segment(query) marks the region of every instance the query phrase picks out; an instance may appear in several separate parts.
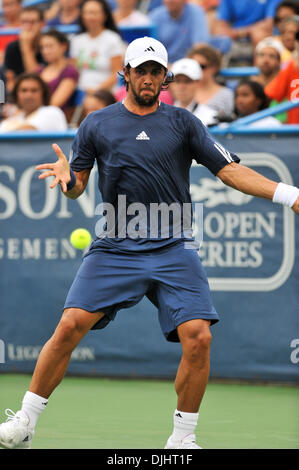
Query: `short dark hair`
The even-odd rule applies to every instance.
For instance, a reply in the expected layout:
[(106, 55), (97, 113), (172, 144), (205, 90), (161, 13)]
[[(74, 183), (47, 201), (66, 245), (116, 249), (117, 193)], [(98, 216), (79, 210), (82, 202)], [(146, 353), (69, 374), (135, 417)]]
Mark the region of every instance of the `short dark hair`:
[(283, 0), (283, 1), (279, 3), (276, 7), (274, 21), (276, 23), (278, 22), (277, 11), (278, 13), (279, 9), (284, 7), (289, 8), (293, 10), (295, 15), (298, 15), (299, 13), (299, 5), (298, 1), (292, 0)]
[(40, 21), (44, 21), (44, 14), (43, 10), (42, 10), (36, 6), (32, 5), (31, 6), (27, 6), (23, 8), (22, 7), (21, 14), (25, 12), (30, 12), (32, 11), (37, 13)]
[(255, 96), (261, 100), (261, 103), (259, 107), (259, 110), (267, 109), (269, 107), (270, 101), (269, 97), (266, 94), (262, 85), (259, 83), (252, 80), (245, 79), (240, 81), (235, 90), (235, 93), (239, 87), (244, 85), (249, 87), (251, 89)]
[(67, 36), (63, 33), (60, 31), (53, 28), (46, 30), (42, 33), (42, 37), (49, 36), (55, 39), (61, 44), (69, 45), (69, 40)]
[(100, 89), (89, 95), (99, 100), (104, 102), (106, 106), (116, 103), (116, 100), (114, 96), (109, 90), (101, 89)]
[(23, 81), (28, 80), (34, 80), (39, 83), (40, 86), (42, 91), (42, 96), (43, 106), (48, 106), (50, 102), (50, 98), (51, 94), (50, 89), (48, 85), (38, 74), (34, 73), (24, 73), (19, 76), (18, 77), (16, 81), (11, 95), (12, 99), (15, 104), (18, 104), (18, 91), (20, 86)]

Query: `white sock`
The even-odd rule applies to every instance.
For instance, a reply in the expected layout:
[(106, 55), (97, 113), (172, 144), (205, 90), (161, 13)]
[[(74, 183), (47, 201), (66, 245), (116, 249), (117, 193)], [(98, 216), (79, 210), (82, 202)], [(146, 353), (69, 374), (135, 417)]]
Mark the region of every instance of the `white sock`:
[(186, 435), (195, 433), (195, 429), (197, 425), (198, 419), (198, 413), (194, 413), (184, 412), (177, 410), (175, 410), (173, 419), (174, 427), (172, 435), (172, 439), (176, 441), (181, 441)]
[(48, 399), (46, 399), (29, 391), (27, 391), (23, 399), (21, 411), (27, 413), (25, 414), (29, 417), (30, 423), (30, 427), (34, 428), (37, 422), (39, 416), (44, 409), (45, 409), (48, 402)]

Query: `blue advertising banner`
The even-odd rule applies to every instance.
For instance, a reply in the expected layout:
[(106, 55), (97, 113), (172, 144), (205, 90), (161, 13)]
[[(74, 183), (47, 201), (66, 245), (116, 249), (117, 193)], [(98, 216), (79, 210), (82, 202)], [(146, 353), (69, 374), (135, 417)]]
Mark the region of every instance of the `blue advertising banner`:
[[(203, 204), (203, 219), (202, 224), (203, 238), (199, 253), (209, 278), (213, 301), (222, 321), (212, 327), (211, 377), (299, 382), (299, 273), (298, 256), (299, 218), (289, 209), (265, 200), (251, 197), (226, 186), (201, 165), (193, 165), (190, 177), (192, 201)], [(72, 246), (69, 239), (72, 230), (81, 227), (87, 228), (95, 237), (96, 207), (101, 201), (97, 186), (97, 169), (93, 168), (85, 193), (75, 201), (65, 198), (58, 188), (50, 190), (48, 180), (40, 181), (34, 166), (40, 163), (54, 161), (56, 157), (50, 145), (56, 140), (68, 156), (72, 137), (23, 139), (0, 138), (0, 372), (32, 372), (41, 348), (53, 332), (60, 318), (67, 292), (80, 265), (83, 253)], [(69, 374), (142, 377), (174, 377), (179, 362), (181, 351), (180, 345), (166, 341), (160, 330), (156, 309), (147, 299), (132, 308), (121, 310), (113, 321), (103, 330), (89, 332), (73, 353), (68, 370)], [(241, 157), (242, 163), (275, 180), (299, 186), (299, 162), (295, 136), (252, 135), (216, 136), (218, 142)]]

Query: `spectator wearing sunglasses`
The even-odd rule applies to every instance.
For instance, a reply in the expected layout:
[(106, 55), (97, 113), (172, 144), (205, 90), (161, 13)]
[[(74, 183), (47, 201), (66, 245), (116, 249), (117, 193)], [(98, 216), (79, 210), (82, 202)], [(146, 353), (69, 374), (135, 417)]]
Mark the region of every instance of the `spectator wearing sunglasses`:
[(217, 111), (217, 114), (230, 114), (234, 108), (234, 95), (232, 90), (217, 81), (217, 75), (221, 66), (222, 56), (218, 50), (208, 45), (196, 45), (189, 50), (188, 57), (196, 60), (200, 65), (202, 72), (202, 77), (198, 85), (195, 98), (198, 103), (204, 104)]

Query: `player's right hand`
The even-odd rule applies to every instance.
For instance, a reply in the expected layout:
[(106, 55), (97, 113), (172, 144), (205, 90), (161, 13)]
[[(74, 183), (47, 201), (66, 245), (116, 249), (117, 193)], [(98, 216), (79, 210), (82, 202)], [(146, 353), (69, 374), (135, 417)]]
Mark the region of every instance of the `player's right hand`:
[(63, 153), (61, 149), (57, 144), (53, 144), (52, 147), (59, 159), (54, 163), (49, 163), (43, 164), (36, 166), (36, 170), (49, 170), (44, 172), (39, 175), (39, 179), (44, 179), (50, 176), (54, 176), (54, 179), (49, 188), (54, 188), (59, 183), (63, 192), (66, 193), (67, 191), (67, 185), (71, 178), (70, 175), (70, 167), (68, 161), (66, 157)]

